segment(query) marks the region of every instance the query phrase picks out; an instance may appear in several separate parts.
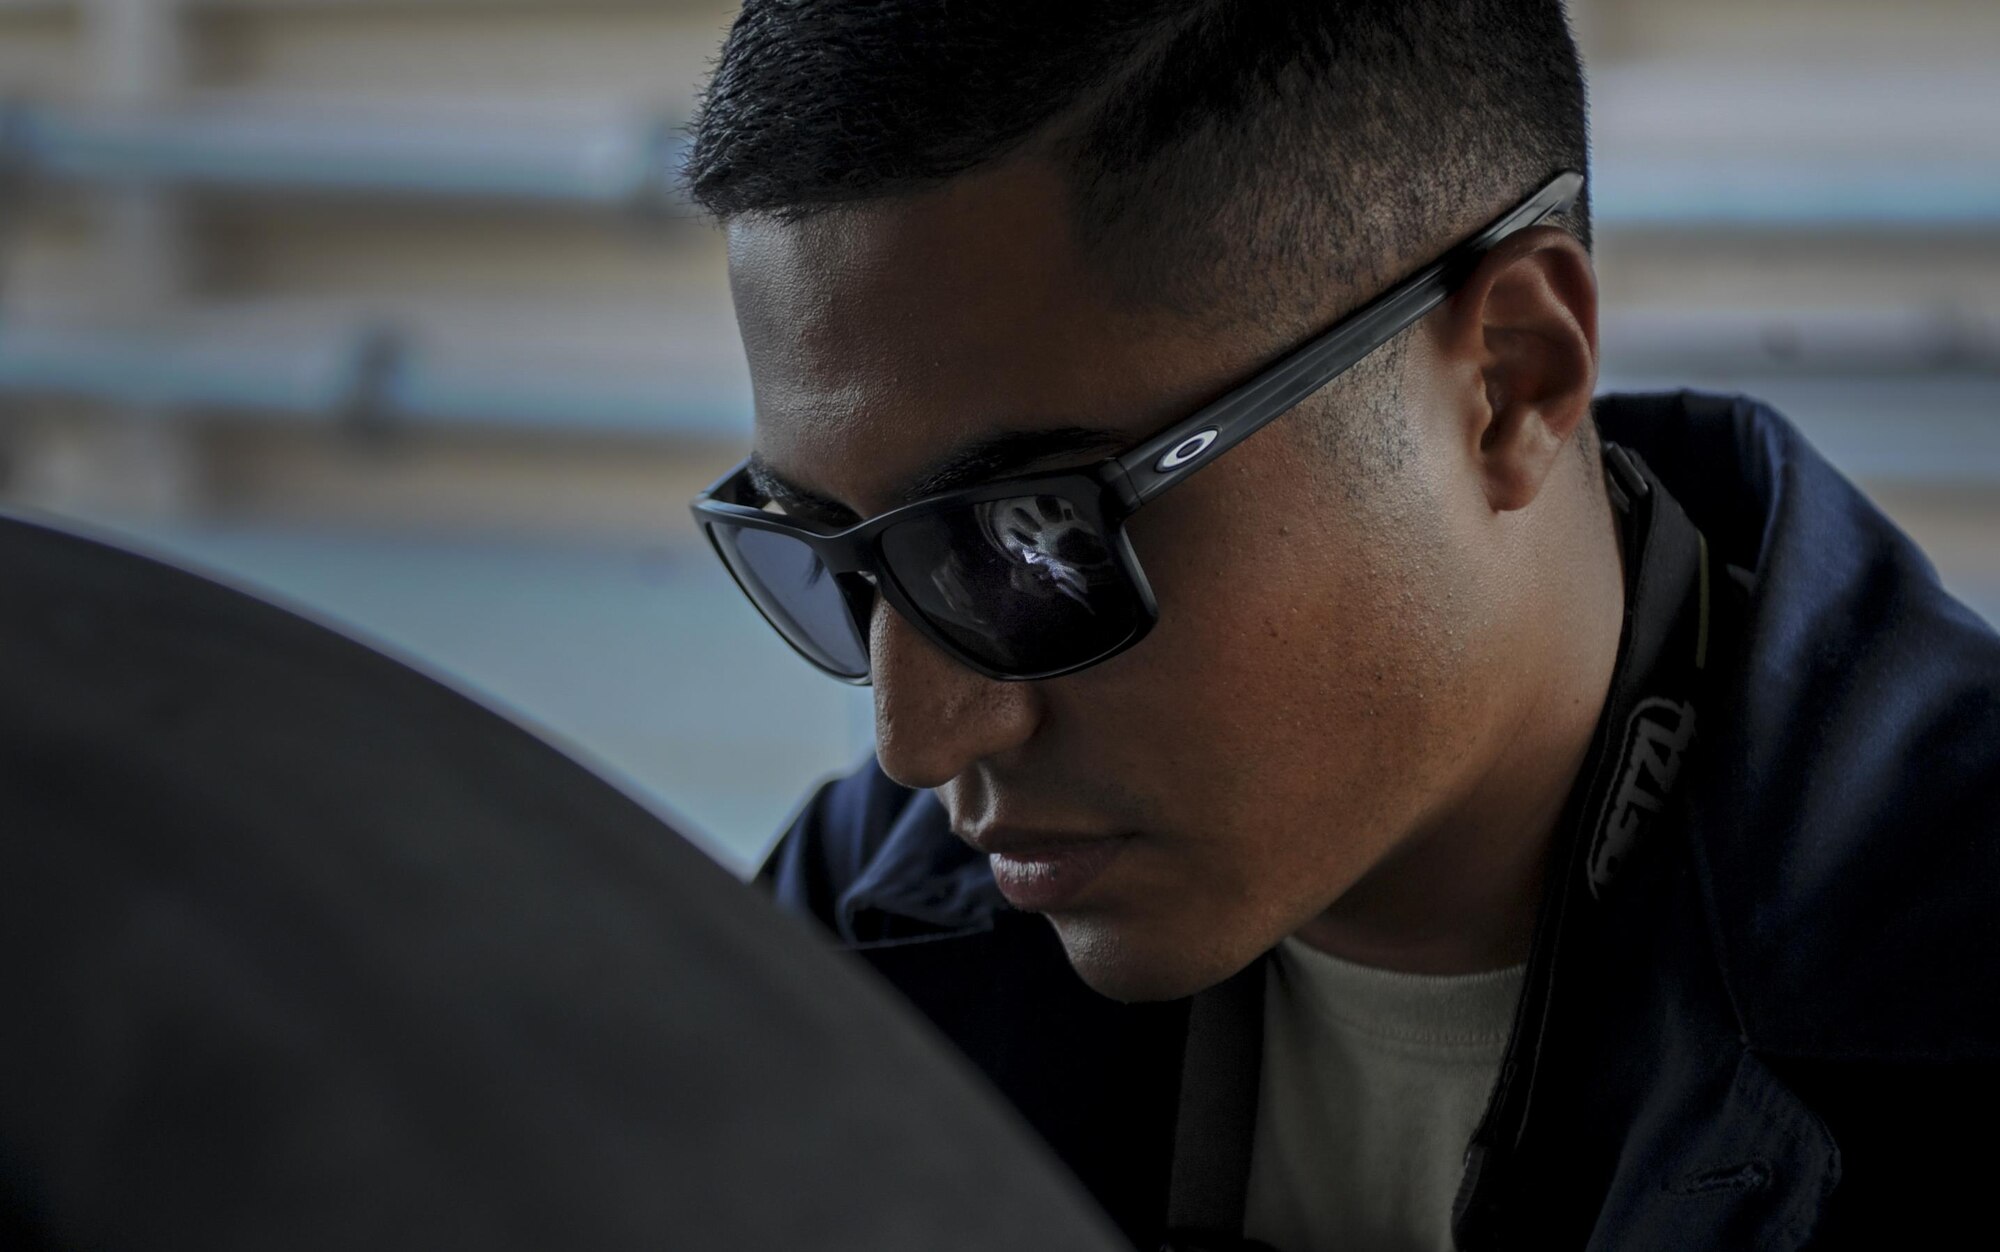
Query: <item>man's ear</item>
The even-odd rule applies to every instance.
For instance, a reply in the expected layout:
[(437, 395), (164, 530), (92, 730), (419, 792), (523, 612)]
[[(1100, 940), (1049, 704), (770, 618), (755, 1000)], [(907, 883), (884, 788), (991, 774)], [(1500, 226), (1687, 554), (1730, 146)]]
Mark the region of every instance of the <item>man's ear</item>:
[(1574, 236), (1556, 227), (1540, 226), (1514, 234), (1484, 256), (1446, 306), (1439, 347), (1448, 370), (1465, 381), (1464, 433), (1491, 507), (1497, 511), (1517, 510), (1531, 504), (1588, 414), (1597, 376), (1597, 286), (1590, 256)]

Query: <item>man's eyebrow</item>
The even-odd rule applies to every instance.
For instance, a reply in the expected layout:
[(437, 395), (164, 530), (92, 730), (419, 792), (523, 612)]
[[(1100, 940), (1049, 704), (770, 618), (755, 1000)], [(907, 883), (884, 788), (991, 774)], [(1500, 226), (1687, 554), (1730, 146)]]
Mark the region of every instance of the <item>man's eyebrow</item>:
[[(896, 498), (896, 504), (906, 504), (922, 498), (996, 478), (1055, 457), (1118, 450), (1133, 441), (1129, 434), (1105, 429), (1073, 426), (1001, 432), (964, 443), (944, 453), (913, 475)], [(782, 504), (833, 519), (857, 518), (852, 509), (836, 500), (790, 482), (753, 451), (747, 470), (754, 486), (767, 497)]]
[(754, 488), (767, 499), (785, 506), (787, 511), (818, 517), (830, 521), (859, 520), (851, 509), (830, 497), (797, 486), (771, 468), (759, 453), (752, 452), (748, 460), (746, 471)]

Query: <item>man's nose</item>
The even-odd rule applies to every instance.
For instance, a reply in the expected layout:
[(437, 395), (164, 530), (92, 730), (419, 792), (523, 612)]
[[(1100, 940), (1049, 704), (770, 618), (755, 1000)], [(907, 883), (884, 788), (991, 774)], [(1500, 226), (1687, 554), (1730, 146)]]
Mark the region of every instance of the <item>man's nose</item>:
[(996, 681), (979, 675), (942, 651), (882, 598), (878, 597), (870, 623), (871, 670), (876, 716), (877, 756), (886, 774), (912, 789), (941, 787), (980, 760), (1009, 752), (1031, 737), (1041, 715), (1037, 683)]

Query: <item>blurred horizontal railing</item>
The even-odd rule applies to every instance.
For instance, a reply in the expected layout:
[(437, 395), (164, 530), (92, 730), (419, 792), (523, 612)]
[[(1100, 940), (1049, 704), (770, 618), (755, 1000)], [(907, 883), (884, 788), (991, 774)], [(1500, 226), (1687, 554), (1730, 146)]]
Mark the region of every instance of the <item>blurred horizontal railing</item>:
[(1692, 367), (1708, 373), (1753, 372), (1764, 374), (1864, 374), (1891, 375), (1945, 371), (1989, 373), (2000, 382), (2000, 323), (1963, 303), (1859, 308), (1624, 308), (1605, 311), (1601, 318), (1600, 343), (1603, 356), (1623, 369), (1652, 371)]
[(737, 438), (749, 432), (748, 384), (720, 368), (687, 368), (651, 358), (617, 364), (528, 353), (497, 345), (485, 351), (427, 351), (421, 338), (389, 323), (363, 322), (315, 333), (276, 335), (206, 327), (152, 330), (0, 325), (0, 397), (69, 399), (115, 405), (164, 416), (192, 413), (351, 424), (358, 429), (411, 425), (473, 429), (540, 429), (582, 434)]
[[(351, 99), (252, 98), (213, 92), (167, 109), (143, 112), (18, 102), (0, 107), (0, 164), (34, 180), (82, 184), (161, 184), (229, 190), (452, 197), (599, 208), (666, 206), (677, 202), (675, 176), (685, 139), (678, 119), (642, 113), (555, 117), (520, 105), (477, 107), (463, 101), (357, 102)], [(1703, 84), (1630, 71), (1599, 85), (1592, 209), (1603, 225), (1708, 229), (2000, 229), (2000, 141), (1987, 134), (2000, 110), (2000, 91), (1972, 80), (1955, 89), (1949, 75), (1918, 92), (1898, 83), (1858, 83), (1840, 115), (1830, 119), (1794, 108), (1793, 96), (1824, 97), (1782, 87), (1736, 90), (1723, 106), (1703, 101)], [(1865, 160), (1822, 133), (1857, 110), (1876, 117)], [(1661, 115), (1684, 118), (1667, 129)]]
[(229, 190), (468, 198), (614, 208), (670, 204), (683, 139), (675, 121), (655, 117), (553, 118), (503, 110), (426, 110), (232, 99), (147, 112), (100, 108), (67, 108), (19, 103), (0, 107), (0, 166), (34, 181), (91, 184), (158, 183)]
[(1594, 211), (1607, 225), (1636, 227), (1811, 228), (1903, 230), (2000, 229), (2000, 80), (1982, 49), (1966, 48), (1954, 60), (1935, 57), (1907, 64), (1869, 60), (1849, 63), (1673, 58), (1618, 64), (1590, 77)]
[(1767, 155), (1728, 156), (1615, 154), (1601, 150), (1592, 170), (1592, 213), (1595, 221), (1606, 228), (1714, 230), (1862, 230), (1878, 232), (2000, 231), (2000, 163), (1975, 167), (1953, 159), (1891, 158), (1860, 165), (1836, 159), (1774, 159)]

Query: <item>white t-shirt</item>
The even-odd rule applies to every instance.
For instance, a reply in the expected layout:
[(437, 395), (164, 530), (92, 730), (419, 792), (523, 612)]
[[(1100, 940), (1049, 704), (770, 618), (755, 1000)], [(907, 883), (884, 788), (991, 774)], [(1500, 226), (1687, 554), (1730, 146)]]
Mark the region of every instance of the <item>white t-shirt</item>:
[(1526, 965), (1467, 975), (1415, 975), (1354, 964), (1287, 937), (1267, 961), (1262, 1066), (1244, 1232), (1285, 1252), (1450, 1252), (1450, 1213), (1469, 1141), (1497, 1079)]

